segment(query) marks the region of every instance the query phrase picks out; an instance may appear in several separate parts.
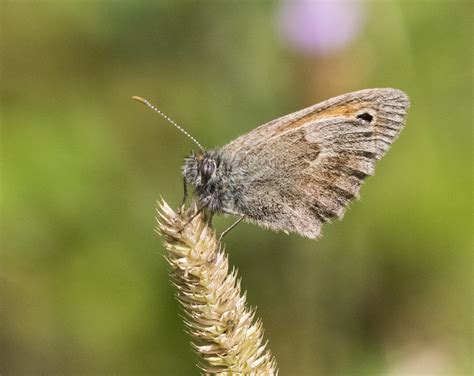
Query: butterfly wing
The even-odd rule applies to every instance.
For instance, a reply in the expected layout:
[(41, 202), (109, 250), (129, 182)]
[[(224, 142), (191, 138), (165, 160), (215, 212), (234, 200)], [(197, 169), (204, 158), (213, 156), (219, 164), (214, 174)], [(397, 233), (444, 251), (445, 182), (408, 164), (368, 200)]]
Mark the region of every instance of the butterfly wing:
[(234, 172), (239, 175), (239, 185), (236, 203), (233, 211), (242, 214), (248, 219), (267, 228), (297, 233), (310, 238), (318, 238), (323, 223), (342, 217), (348, 204), (358, 196), (360, 187), (366, 177), (374, 174), (375, 162), (385, 154), (404, 126), (409, 100), (403, 92), (393, 89), (368, 89), (340, 96), (269, 122), (238, 138), (222, 148), (223, 155), (227, 156)]

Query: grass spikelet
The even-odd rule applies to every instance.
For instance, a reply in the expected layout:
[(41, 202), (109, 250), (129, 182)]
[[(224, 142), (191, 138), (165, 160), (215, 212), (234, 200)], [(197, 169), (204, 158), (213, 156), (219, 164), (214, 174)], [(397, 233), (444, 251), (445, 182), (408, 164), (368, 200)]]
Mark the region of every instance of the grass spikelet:
[(186, 329), (193, 338), (192, 345), (203, 361), (198, 366), (206, 373), (223, 375), (244, 374), (274, 375), (278, 373), (275, 359), (263, 341), (263, 325), (259, 319), (254, 320), (255, 310), (247, 307), (245, 294), (241, 290), (236, 269), (229, 270), (228, 258), (218, 242), (215, 233), (203, 219), (201, 215), (196, 215), (196, 207), (183, 209), (178, 213), (171, 209), (166, 202), (158, 203), (157, 230), (162, 236), (167, 253), (166, 258), (171, 267), (170, 277), (177, 290), (177, 298), (183, 309)]

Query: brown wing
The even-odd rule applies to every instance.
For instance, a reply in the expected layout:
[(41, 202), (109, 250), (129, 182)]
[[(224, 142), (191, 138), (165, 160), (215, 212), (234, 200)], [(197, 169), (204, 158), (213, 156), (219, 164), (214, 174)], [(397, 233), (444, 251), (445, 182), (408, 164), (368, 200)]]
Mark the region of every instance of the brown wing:
[(245, 215), (248, 219), (268, 228), (297, 233), (312, 238), (319, 237), (321, 225), (335, 218), (341, 218), (349, 202), (357, 196), (363, 180), (374, 173), (375, 162), (384, 155), (403, 127), (409, 102), (407, 97), (403, 92), (393, 89), (368, 89), (340, 96), (267, 123), (226, 145), (222, 150), (229, 157), (233, 170), (242, 174), (241, 200), (236, 205), (235, 211)]

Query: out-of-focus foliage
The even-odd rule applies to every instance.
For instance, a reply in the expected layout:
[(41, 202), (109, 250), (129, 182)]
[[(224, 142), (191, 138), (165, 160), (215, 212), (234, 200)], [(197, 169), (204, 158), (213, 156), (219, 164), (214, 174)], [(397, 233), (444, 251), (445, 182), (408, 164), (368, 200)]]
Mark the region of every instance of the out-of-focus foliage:
[[(168, 277), (159, 239), (153, 233), (155, 200), (161, 195), (177, 205), (181, 198), (180, 163), (194, 145), (159, 117), (129, 99), (133, 95), (145, 96), (187, 128), (204, 146), (219, 146), (264, 122), (338, 94), (368, 87), (397, 87), (409, 93), (412, 104), (406, 128), (362, 190), (362, 200), (354, 204), (343, 221), (325, 227), (323, 239), (315, 241), (269, 232), (251, 225), (241, 225), (226, 238), (231, 263), (239, 267), (250, 304), (257, 306), (282, 375), (419, 375), (461, 375), (470, 372), (472, 251), (472, 6), (469, 1), (370, 1), (342, 10), (335, 8), (297, 9), (287, 2), (257, 1), (200, 2), (196, 1), (6, 1), (1, 5), (1, 243), (0, 276), (1, 312), (0, 373), (7, 375), (30, 374), (155, 374), (178, 375), (198, 374)], [(230, 218), (215, 221), (219, 230), (231, 222)], [(311, 29), (327, 21), (320, 31)]]

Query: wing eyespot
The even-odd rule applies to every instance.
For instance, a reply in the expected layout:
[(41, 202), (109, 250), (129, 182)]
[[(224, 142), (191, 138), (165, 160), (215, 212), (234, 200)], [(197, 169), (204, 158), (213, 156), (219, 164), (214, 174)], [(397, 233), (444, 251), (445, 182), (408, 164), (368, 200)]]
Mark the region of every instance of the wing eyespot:
[(357, 114), (357, 118), (369, 123), (371, 123), (373, 119), (373, 116), (367, 112), (364, 112), (358, 115)]

